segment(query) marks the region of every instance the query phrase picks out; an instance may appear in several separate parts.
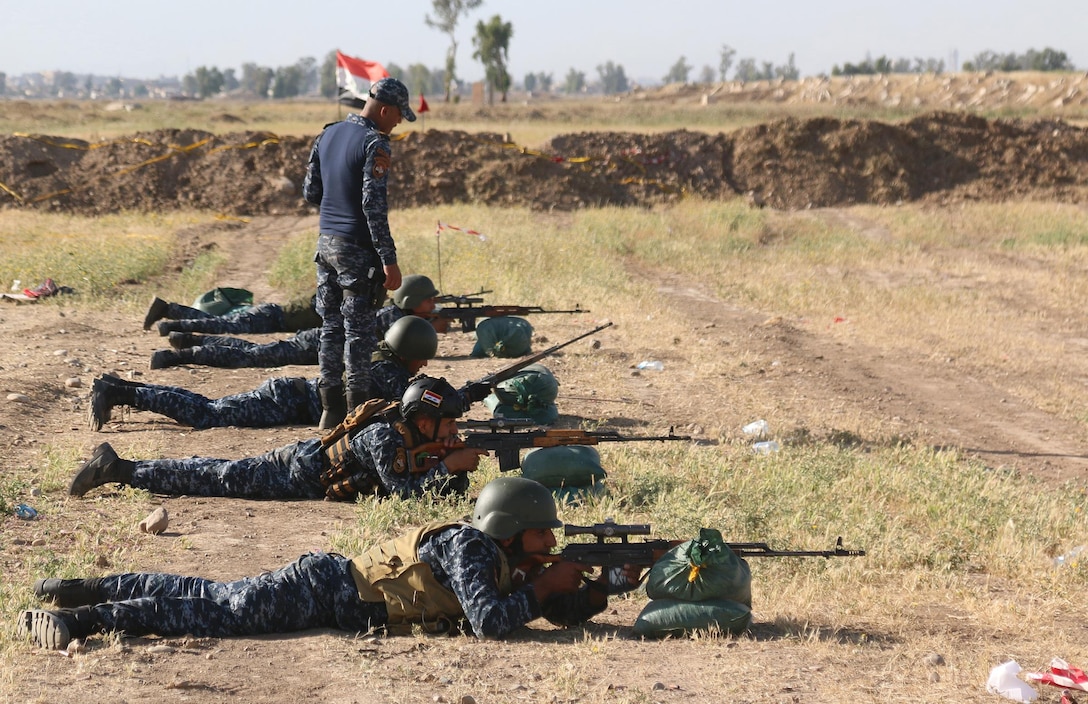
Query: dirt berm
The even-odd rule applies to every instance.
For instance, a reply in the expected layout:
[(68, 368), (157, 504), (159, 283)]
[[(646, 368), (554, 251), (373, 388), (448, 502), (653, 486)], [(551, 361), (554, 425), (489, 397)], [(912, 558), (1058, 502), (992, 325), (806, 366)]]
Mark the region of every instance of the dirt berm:
[[(395, 142), (390, 192), (394, 208), (464, 202), (565, 210), (597, 205), (646, 206), (695, 195), (713, 199), (749, 193), (754, 203), (781, 209), (922, 201), (945, 203), (966, 200), (993, 201), (1029, 198), (1083, 202), (1088, 198), (1088, 131), (1057, 120), (990, 120), (966, 113), (933, 112), (900, 124), (826, 118), (780, 120), (726, 134), (679, 131), (655, 134), (600, 132), (560, 135), (537, 151), (505, 143), (500, 135), (445, 131), (411, 132)], [(311, 139), (250, 132), (216, 135), (194, 130), (162, 130), (99, 143), (44, 136), (0, 135), (0, 207), (23, 207), (84, 214), (137, 210), (158, 211), (186, 207), (244, 215), (305, 213), (313, 210), (299, 196)]]

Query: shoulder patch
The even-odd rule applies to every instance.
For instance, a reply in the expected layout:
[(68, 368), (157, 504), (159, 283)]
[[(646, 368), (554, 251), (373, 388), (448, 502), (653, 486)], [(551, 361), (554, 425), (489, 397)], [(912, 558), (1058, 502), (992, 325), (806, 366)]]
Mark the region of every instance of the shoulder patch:
[(396, 474), (404, 474), (408, 469), (407, 451), (404, 447), (400, 447), (396, 451), (393, 463), (393, 469)]
[(391, 157), (390, 153), (382, 149), (378, 149), (375, 155), (373, 165), (372, 174), (375, 179), (379, 179), (383, 178), (389, 173), (391, 165)]

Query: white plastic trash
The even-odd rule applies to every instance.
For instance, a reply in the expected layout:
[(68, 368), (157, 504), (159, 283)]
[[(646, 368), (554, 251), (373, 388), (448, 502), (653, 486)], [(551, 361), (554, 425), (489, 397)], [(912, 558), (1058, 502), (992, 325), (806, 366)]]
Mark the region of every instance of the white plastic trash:
[(988, 678), (986, 687), (988, 692), (998, 694), (1015, 702), (1032, 702), (1038, 697), (1038, 693), (1029, 685), (1016, 675), (1023, 670), (1016, 661), (1008, 661), (992, 669)]
[(664, 371), (664, 364), (660, 361), (653, 360), (653, 361), (648, 360), (640, 362), (637, 366), (637, 369), (641, 370)]
[(758, 454), (770, 454), (778, 451), (782, 448), (779, 443), (775, 441), (763, 441), (752, 444), (752, 450)]
[(768, 435), (770, 430), (768, 422), (762, 418), (742, 426), (742, 432), (749, 436), (764, 437)]

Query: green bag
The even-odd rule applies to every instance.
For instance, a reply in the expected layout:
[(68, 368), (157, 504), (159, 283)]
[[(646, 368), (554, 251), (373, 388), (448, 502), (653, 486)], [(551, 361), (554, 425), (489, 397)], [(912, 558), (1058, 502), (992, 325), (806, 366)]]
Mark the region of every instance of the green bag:
[(482, 402), (492, 413), (492, 417), (516, 420), (527, 420), (537, 424), (546, 426), (554, 424), (559, 418), (558, 407), (554, 404), (549, 404), (548, 406), (531, 410), (523, 409), (514, 406), (501, 403), (495, 395), (491, 394)]
[(714, 599), (698, 602), (690, 602), (673, 599), (657, 599), (649, 602), (635, 621), (633, 632), (636, 636), (653, 637), (682, 636), (694, 631), (704, 631), (717, 628), (720, 632), (738, 635), (744, 632), (751, 624), (751, 610), (748, 605), (726, 599)]
[(600, 462), (600, 456), (595, 447), (582, 445), (562, 445), (560, 446), (539, 448), (531, 450), (526, 453), (522, 462), (522, 473), (524, 477), (534, 480), (549, 488), (574, 487), (591, 487), (604, 480), (607, 475)]
[(253, 305), (253, 293), (245, 289), (235, 288), (218, 287), (199, 295), (191, 306), (211, 315), (224, 315)]
[(523, 356), (530, 353), (533, 330), (532, 326), (526, 319), (510, 316), (499, 316), (485, 319), (476, 326), (477, 340), (471, 353), (471, 357), (489, 357), (510, 358)]
[(570, 505), (574, 506), (581, 505), (587, 498), (607, 496), (608, 492), (606, 484), (601, 480), (590, 486), (577, 487), (569, 486), (551, 488), (551, 491), (558, 505)]
[(748, 563), (735, 555), (727, 546), (720, 532), (714, 529), (702, 528), (698, 538), (681, 544), (671, 549), (652, 566), (646, 580), (646, 595), (652, 599), (673, 599), (694, 602), (716, 599), (725, 599), (751, 606), (751, 572)]

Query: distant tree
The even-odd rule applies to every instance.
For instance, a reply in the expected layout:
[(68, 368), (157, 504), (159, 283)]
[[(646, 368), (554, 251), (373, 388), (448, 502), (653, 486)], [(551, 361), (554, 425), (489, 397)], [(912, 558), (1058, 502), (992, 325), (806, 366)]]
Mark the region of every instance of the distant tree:
[(420, 63), (409, 65), (406, 71), (404, 81), (412, 94), (416, 93), (436, 95), (442, 92), (444, 86), (442, 69), (431, 69)]
[(182, 77), (181, 85), (182, 91), (185, 95), (194, 97), (198, 95), (199, 90), (195, 76), (192, 74), (187, 74)]
[(673, 66), (669, 70), (669, 71), (663, 79), (664, 83), (686, 83), (692, 67), (686, 61), (685, 57), (681, 56)]
[(236, 72), (234, 68), (228, 68), (223, 70), (222, 74), (223, 76), (223, 89), (228, 92), (236, 90), (239, 86), (239, 81), (236, 76)]
[(6, 92), (6, 73), (0, 71), (0, 95), (4, 95)]
[(455, 33), (456, 27), (461, 17), (482, 4), (483, 0), (432, 0), (434, 17), (425, 14), (425, 22), (428, 26), (439, 30), (449, 37), (450, 45), (447, 51), (445, 67), (444, 85), (445, 101), (449, 102), (451, 98), (451, 88), (456, 80), (456, 61), (457, 43)]
[(124, 87), (122, 81), (117, 77), (112, 77), (106, 82), (105, 89), (106, 95), (117, 98), (124, 96)]
[(241, 88), (259, 98), (267, 98), (275, 73), (271, 68), (260, 66), (254, 63), (243, 63), (242, 68)]
[(623, 66), (609, 61), (604, 64), (596, 67), (602, 84), (602, 89), (605, 94), (610, 94), (623, 93), (629, 91), (629, 84)]
[(535, 73), (529, 73), (525, 75), (523, 81), (523, 85), (525, 90), (530, 93), (534, 91), (537, 83), (537, 78)]
[(738, 62), (735, 75), (735, 79), (741, 81), (752, 81), (760, 79), (760, 73), (754, 58), (743, 58)]
[(150, 92), (146, 84), (142, 83), (138, 83), (133, 87), (132, 92), (133, 97), (142, 98), (149, 96)]
[(564, 84), (564, 91), (569, 94), (578, 93), (584, 91), (586, 78), (584, 72), (578, 71), (572, 67), (567, 73)]
[(310, 94), (318, 91), (319, 85), (319, 73), (316, 59), (313, 57), (302, 57), (297, 61), (295, 65), (302, 75), (302, 79), (299, 94)]
[(1028, 70), (1043, 71), (1065, 71), (1074, 70), (1074, 66), (1065, 52), (1056, 50), (1048, 47), (1041, 52), (1028, 51), (1025, 62)]
[(774, 68), (774, 77), (789, 80), (797, 80), (800, 76), (800, 72), (795, 63), (795, 57), (794, 53), (790, 53), (787, 63)]
[(87, 74), (84, 84), (84, 89), (85, 93), (89, 96), (92, 94), (94, 86), (94, 78), (93, 74)]
[(216, 67), (210, 67), (201, 66), (196, 69), (194, 73), (195, 85), (195, 95), (202, 98), (206, 98), (219, 93), (223, 86), (224, 81), (222, 72)]
[(736, 52), (733, 48), (728, 45), (723, 44), (720, 51), (719, 70), (719, 80), (725, 83), (728, 72), (733, 63)]
[(56, 95), (65, 96), (73, 96), (77, 92), (78, 80), (74, 73), (63, 71), (58, 71), (54, 76), (54, 91)]
[(302, 94), (305, 86), (305, 72), (300, 63), (289, 66), (278, 67), (275, 72), (272, 84), (272, 97), (278, 99), (296, 97)]
[(481, 62), (485, 70), (485, 77), (489, 91), (489, 103), (493, 102), (494, 91), (501, 92), (501, 102), (506, 102), (512, 80), (507, 69), (509, 43), (513, 33), (512, 23), (502, 21), (501, 16), (496, 14), (486, 23), (479, 21), (476, 27), (476, 35), (471, 39), (476, 49), (472, 56)]
[(539, 72), (537, 75), (537, 79), (542, 91), (546, 93), (552, 90), (554, 80), (551, 73)]
[(336, 98), (338, 91), (336, 72), (337, 62), (336, 49), (328, 53), (322, 63), (320, 71), (319, 93), (326, 98)]
[(709, 65), (704, 65), (700, 71), (699, 78), (699, 83), (706, 84), (713, 83), (716, 77), (715, 70)]

